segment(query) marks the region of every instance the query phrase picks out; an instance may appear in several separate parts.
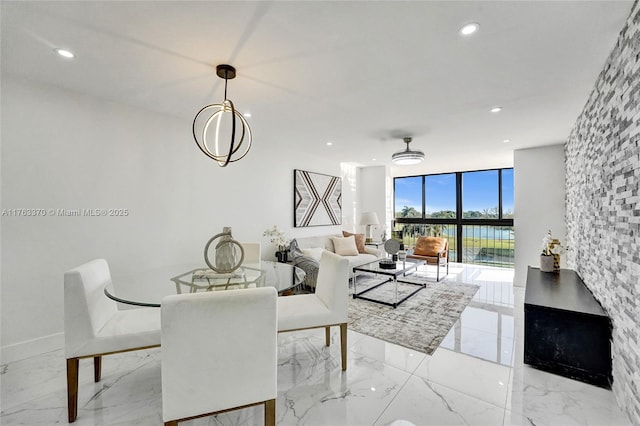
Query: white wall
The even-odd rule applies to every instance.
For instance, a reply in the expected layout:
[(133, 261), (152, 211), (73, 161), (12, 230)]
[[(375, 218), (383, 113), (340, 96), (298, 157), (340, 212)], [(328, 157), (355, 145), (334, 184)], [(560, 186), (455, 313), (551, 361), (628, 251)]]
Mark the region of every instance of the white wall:
[[(539, 258), (542, 239), (550, 229), (555, 238), (566, 244), (565, 207), (565, 171), (564, 144), (543, 147), (518, 150), (514, 151), (514, 229), (516, 245), (515, 250), (515, 270), (514, 285), (521, 286), (525, 285), (527, 269), (528, 265), (539, 267)], [(566, 256), (561, 256), (561, 267), (566, 267)]]
[(145, 271), (161, 266), (202, 260), (202, 250), (207, 240), (225, 226), (232, 226), (236, 240), (263, 242), (263, 259), (273, 259), (274, 249), (261, 232), (275, 223), (290, 236), (340, 232), (341, 226), (293, 229), (293, 168), (340, 176), (340, 165), (279, 147), (286, 134), (267, 135), (254, 128), (255, 138), (252, 150), (245, 159), (222, 169), (199, 152), (191, 137), (191, 119), (175, 118), (26, 81), (4, 74), (2, 78), (1, 181), (2, 209), (30, 208), (35, 209), (129, 209), (127, 217), (21, 217), (3, 216), (1, 224), (1, 341), (3, 362), (62, 345), (63, 324), (63, 272), (95, 257), (105, 257), (110, 264), (114, 280), (127, 276), (144, 275)]
[[(358, 182), (358, 207), (359, 205), (358, 220), (360, 214), (364, 212), (375, 212), (380, 222), (378, 226), (372, 227), (372, 235), (375, 240), (380, 240), (382, 232), (386, 225), (386, 235), (390, 236), (390, 227), (391, 219), (389, 213), (392, 194), (388, 186), (389, 179), (387, 167), (383, 166), (375, 166), (373, 167), (358, 167), (358, 173), (359, 177)], [(358, 226), (358, 232), (365, 232), (365, 226)]]

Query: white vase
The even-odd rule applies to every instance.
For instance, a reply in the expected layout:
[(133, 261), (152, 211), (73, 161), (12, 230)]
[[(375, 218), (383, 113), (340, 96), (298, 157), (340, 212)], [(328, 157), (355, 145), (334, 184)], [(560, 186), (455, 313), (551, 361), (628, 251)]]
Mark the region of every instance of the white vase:
[(554, 256), (550, 255), (541, 255), (540, 258), (540, 270), (543, 272), (554, 272)]

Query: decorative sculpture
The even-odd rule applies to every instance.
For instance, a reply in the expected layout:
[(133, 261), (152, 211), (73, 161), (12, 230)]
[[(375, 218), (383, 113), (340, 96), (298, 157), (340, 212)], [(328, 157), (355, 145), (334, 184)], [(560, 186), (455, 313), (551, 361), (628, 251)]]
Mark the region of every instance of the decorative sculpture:
[[(244, 250), (241, 244), (232, 238), (232, 234), (231, 227), (224, 227), (222, 232), (215, 235), (205, 244), (204, 255), (206, 264), (214, 271), (220, 273), (231, 273), (240, 267), (244, 259)], [(215, 249), (215, 265), (209, 260), (209, 247), (218, 239), (220, 240), (214, 245)]]

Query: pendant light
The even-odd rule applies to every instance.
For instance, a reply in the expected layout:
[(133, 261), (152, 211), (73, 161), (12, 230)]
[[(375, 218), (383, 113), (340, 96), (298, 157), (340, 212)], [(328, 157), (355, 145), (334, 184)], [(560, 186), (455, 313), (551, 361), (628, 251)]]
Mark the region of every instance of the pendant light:
[(406, 137), (402, 139), (407, 145), (405, 150), (397, 152), (392, 155), (392, 160), (394, 164), (401, 165), (412, 165), (420, 163), (424, 160), (424, 152), (417, 150), (412, 150), (409, 148), (409, 144), (413, 139), (410, 137)]
[(221, 64), (216, 67), (216, 75), (225, 80), (224, 101), (220, 104), (213, 104), (203, 107), (196, 115), (193, 122), (193, 135), (196, 143), (201, 151), (210, 158), (216, 161), (220, 167), (225, 167), (230, 163), (241, 159), (250, 151), (252, 140), (252, 133), (247, 121), (241, 113), (235, 109), (233, 102), (227, 98), (227, 81), (236, 77), (236, 70), (232, 65)]

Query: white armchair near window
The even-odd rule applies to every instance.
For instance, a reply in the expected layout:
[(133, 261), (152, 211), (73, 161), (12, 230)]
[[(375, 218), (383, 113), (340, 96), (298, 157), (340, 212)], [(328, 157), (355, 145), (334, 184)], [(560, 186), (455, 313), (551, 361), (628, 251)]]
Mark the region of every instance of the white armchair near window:
[(68, 419), (70, 423), (75, 421), (77, 417), (78, 383), (79, 358), (94, 358), (94, 379), (97, 383), (101, 378), (101, 360), (103, 355), (150, 348), (160, 346), (160, 311), (156, 308), (144, 308), (119, 311), (116, 303), (104, 295), (104, 287), (112, 281), (107, 261), (103, 259), (96, 259), (68, 271), (64, 275), (65, 333), (65, 348), (67, 367)]
[(300, 330), (312, 328), (325, 328), (325, 345), (330, 346), (330, 326), (340, 326), (342, 371), (347, 369), (347, 335), (349, 262), (346, 258), (325, 250), (321, 257), (315, 293), (278, 297), (278, 331), (283, 332)]

